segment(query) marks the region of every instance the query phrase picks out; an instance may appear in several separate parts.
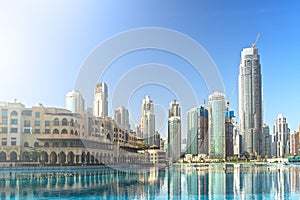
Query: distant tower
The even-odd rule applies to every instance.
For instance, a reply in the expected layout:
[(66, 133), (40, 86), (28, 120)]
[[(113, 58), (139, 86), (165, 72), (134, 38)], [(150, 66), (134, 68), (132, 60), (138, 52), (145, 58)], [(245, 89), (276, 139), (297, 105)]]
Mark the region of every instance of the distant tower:
[(124, 106), (123, 106), (119, 107), (119, 108), (115, 110), (114, 114), (114, 118), (115, 120), (118, 124), (119, 125), (123, 127), (129, 131), (130, 131), (129, 117), (129, 113), (127, 108)]
[(85, 101), (82, 96), (81, 93), (75, 90), (71, 90), (73, 91), (68, 92), (65, 97), (65, 107), (66, 109), (72, 111), (70, 112), (77, 113), (84, 112), (85, 108)]
[(225, 99), (224, 94), (215, 92), (209, 96), (208, 111), (209, 115), (208, 119), (209, 119), (208, 129), (209, 145), (209, 157), (212, 158), (225, 158), (226, 154), (225, 133)]
[(144, 142), (149, 145), (152, 146), (155, 144), (154, 138), (155, 130), (155, 121), (154, 106), (153, 102), (148, 95), (147, 95), (145, 99), (143, 99), (142, 108), (142, 109), (141, 130), (144, 138)]
[(288, 124), (285, 117), (284, 118), (283, 114), (279, 114), (275, 121), (274, 128), (273, 126), (274, 142), (273, 147), (275, 148), (274, 150), (275, 156), (279, 157), (283, 157), (284, 155), (289, 154), (289, 141), (290, 135), (289, 137), (290, 131), (289, 127), (288, 129)]
[(169, 110), (168, 129), (168, 157), (174, 162), (175, 162), (180, 158), (181, 150), (181, 109), (179, 104), (180, 103), (175, 100), (170, 103)]
[(107, 84), (102, 82), (103, 83), (97, 83), (96, 88), (95, 86), (94, 101), (94, 116), (99, 117), (107, 117), (108, 115), (108, 91)]
[(243, 151), (252, 154), (258, 154), (262, 155), (264, 151), (263, 140), (264, 140), (262, 132), (262, 79), (261, 72), (260, 57), (258, 53), (258, 50), (254, 45), (250, 48), (244, 48), (241, 54), (239, 77), (239, 129), (242, 136), (243, 142)]

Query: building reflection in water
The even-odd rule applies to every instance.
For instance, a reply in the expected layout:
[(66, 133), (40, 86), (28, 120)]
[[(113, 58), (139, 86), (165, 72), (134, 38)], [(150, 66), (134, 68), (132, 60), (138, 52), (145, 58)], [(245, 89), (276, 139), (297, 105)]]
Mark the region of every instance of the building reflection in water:
[(121, 197), (127, 199), (153, 199), (154, 196), (165, 199), (196, 199), (200, 198), (209, 199), (263, 199), (285, 199), (299, 197), (300, 191), (300, 166), (264, 165), (216, 165), (207, 166), (181, 165), (174, 165), (164, 169), (152, 168), (150, 171), (142, 173), (130, 172), (121, 172), (110, 169), (104, 170), (94, 170), (67, 172), (39, 172), (35, 173), (15, 172), (0, 172), (0, 199), (7, 199), (11, 198), (20, 199), (37, 199), (41, 197), (45, 198), (68, 198), (73, 197), (80, 198), (89, 197), (93, 199), (98, 197), (109, 198), (114, 198)]

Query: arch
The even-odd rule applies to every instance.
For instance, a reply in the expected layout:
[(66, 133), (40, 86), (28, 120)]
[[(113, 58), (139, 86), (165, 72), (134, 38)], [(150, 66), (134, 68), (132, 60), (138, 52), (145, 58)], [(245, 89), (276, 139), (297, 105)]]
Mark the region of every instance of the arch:
[(0, 151), (0, 162), (5, 162), (7, 158), (6, 152), (2, 151), (1, 153)]
[(40, 161), (46, 163), (48, 162), (48, 153), (44, 151), (42, 151), (40, 155)]
[(57, 155), (53, 150), (50, 155), (50, 163), (52, 164), (56, 164), (57, 162)]
[(66, 154), (62, 151), (61, 151), (58, 156), (59, 158), (59, 163), (65, 163), (66, 161)]
[(23, 151), (22, 157), (22, 161), (28, 161), (26, 162), (30, 161), (30, 155), (26, 150), (24, 153)]
[(75, 159), (73, 158), (75, 157), (73, 152), (71, 151), (70, 151), (67, 156), (67, 160), (68, 164), (74, 164)]
[(64, 128), (61, 132), (61, 134), (68, 134), (68, 131), (65, 129)]
[(15, 111), (12, 111), (10, 115), (13, 116), (18, 116), (18, 115), (17, 111), (13, 110)]
[[(29, 145), (27, 141), (25, 142), (24, 143), (24, 147), (29, 147)], [(25, 153), (25, 152), (24, 151), (24, 153)]]
[(96, 155), (96, 164), (99, 164), (99, 152), (97, 152)]
[(59, 126), (59, 119), (57, 118), (55, 118), (53, 122), (54, 126)]
[(91, 163), (95, 163), (95, 154), (96, 153), (92, 152), (90, 161)]
[(53, 134), (59, 134), (59, 130), (58, 129), (54, 129), (53, 132)]
[(72, 129), (70, 132), (71, 135), (74, 135), (74, 131)]
[(90, 163), (90, 159), (91, 161), (90, 157), (91, 158), (90, 152), (87, 152), (86, 157), (86, 163)]
[(10, 161), (14, 162), (17, 161), (17, 153), (14, 151), (13, 150), (10, 154)]
[(65, 118), (63, 118), (62, 121), (62, 126), (67, 126), (68, 124), (68, 120)]
[(75, 135), (78, 135), (78, 133), (76, 129), (75, 131)]
[(49, 147), (50, 146), (48, 142), (45, 142), (44, 145), (44, 147)]
[(107, 135), (106, 139), (110, 141), (111, 141), (111, 137), (110, 134), (107, 134)]
[(34, 147), (39, 147), (39, 143), (37, 142), (35, 142), (34, 145)]
[(74, 126), (74, 121), (75, 120), (71, 119), (70, 124), (70, 126)]
[(84, 163), (85, 163), (85, 162), (86, 158), (85, 160), (86, 156), (86, 155), (84, 151), (83, 151), (81, 155), (81, 162)]

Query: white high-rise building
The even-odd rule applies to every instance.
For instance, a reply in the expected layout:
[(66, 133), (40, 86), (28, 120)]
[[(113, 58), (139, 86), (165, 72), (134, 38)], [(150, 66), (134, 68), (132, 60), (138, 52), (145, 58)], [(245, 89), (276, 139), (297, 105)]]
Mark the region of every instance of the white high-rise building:
[(208, 109), (208, 117), (209, 121), (208, 126), (208, 131), (209, 145), (208, 143), (209, 157), (212, 158), (225, 158), (226, 154), (225, 133), (225, 99), (224, 94), (215, 92), (209, 96)]
[(285, 117), (284, 118), (283, 114), (279, 114), (276, 119), (273, 128), (273, 139), (274, 137), (273, 144), (273, 151), (277, 157), (282, 157), (286, 154), (289, 154), (289, 147), (290, 129), (288, 128), (288, 124)]
[(148, 95), (144, 100), (143, 98), (142, 109), (141, 129), (143, 135), (144, 141), (147, 144), (151, 146), (153, 146), (155, 143), (154, 139), (155, 129), (155, 121), (154, 106), (153, 102)]
[(94, 97), (94, 116), (99, 117), (107, 117), (108, 115), (108, 88), (106, 83), (102, 82), (97, 84), (95, 88)]
[(115, 120), (118, 124), (119, 125), (123, 127), (127, 130), (130, 131), (129, 117), (129, 113), (128, 109), (124, 106), (123, 106), (119, 107), (119, 108), (115, 110), (114, 114), (114, 118)]
[(242, 136), (243, 143), (242, 146), (243, 152), (246, 152), (250, 154), (258, 154), (263, 155), (264, 151), (263, 141), (264, 141), (262, 130), (262, 121), (263, 123), (262, 114), (262, 79), (261, 72), (260, 57), (258, 53), (258, 50), (255, 46), (250, 48), (246, 48), (241, 52), (241, 56), (239, 74), (239, 129)]
[(181, 109), (179, 104), (180, 103), (175, 100), (170, 103), (169, 108), (168, 128), (168, 156), (173, 162), (176, 161), (180, 158), (181, 152)]
[(85, 101), (83, 97), (80, 92), (76, 91), (77, 90), (73, 90), (69, 92), (68, 92), (65, 97), (65, 107), (68, 111), (69, 110), (74, 113), (79, 113), (84, 112), (85, 108)]

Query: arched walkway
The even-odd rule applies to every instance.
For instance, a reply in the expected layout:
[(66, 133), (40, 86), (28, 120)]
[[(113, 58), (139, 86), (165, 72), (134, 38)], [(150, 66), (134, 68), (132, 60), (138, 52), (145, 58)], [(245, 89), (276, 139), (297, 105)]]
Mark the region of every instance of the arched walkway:
[(13, 162), (17, 161), (17, 153), (13, 151), (10, 153), (10, 161)]
[(25, 151), (22, 155), (22, 161), (28, 161), (26, 162), (30, 161), (30, 154), (29, 153)]
[(67, 156), (67, 160), (68, 164), (74, 164), (74, 153), (71, 151), (70, 151)]
[(7, 156), (5, 152), (1, 151), (3, 152), (0, 152), (0, 162), (5, 162), (7, 160)]
[(47, 163), (48, 161), (48, 156), (47, 152), (43, 151), (42, 151), (40, 155), (40, 161), (44, 163)]
[(66, 163), (66, 154), (62, 151), (61, 151), (58, 156), (59, 158), (59, 163), (64, 163), (62, 164)]
[(50, 158), (50, 163), (52, 164), (56, 164), (57, 162), (57, 154), (53, 151), (52, 153), (51, 151)]

